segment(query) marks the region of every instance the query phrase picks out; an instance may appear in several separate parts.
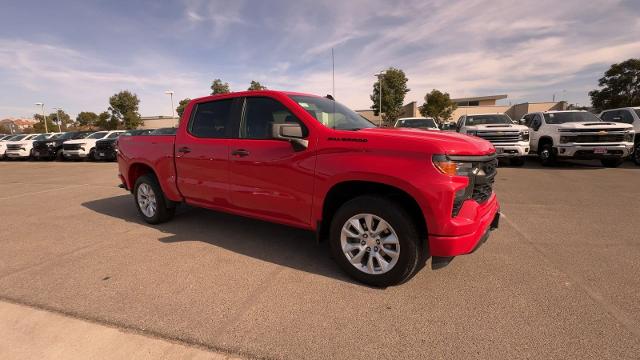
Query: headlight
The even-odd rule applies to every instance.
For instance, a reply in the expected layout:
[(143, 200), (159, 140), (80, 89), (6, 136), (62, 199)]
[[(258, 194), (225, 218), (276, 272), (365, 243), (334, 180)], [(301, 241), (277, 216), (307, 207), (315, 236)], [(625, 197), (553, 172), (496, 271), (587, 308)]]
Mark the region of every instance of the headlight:
[(627, 131), (629, 132), (625, 132), (624, 137), (624, 141), (627, 142), (633, 142), (634, 140), (634, 132), (632, 131)]
[(47, 146), (54, 146), (55, 144), (55, 142), (48, 142), (44, 144)]
[(474, 183), (474, 176), (473, 176), (475, 168), (472, 162), (459, 162), (448, 159), (446, 155), (433, 155), (432, 161), (436, 169), (444, 175), (452, 176), (463, 176), (467, 177), (469, 181), (468, 185), (464, 188), (456, 191), (453, 203), (452, 212), (452, 217), (457, 216), (465, 200), (472, 198)]
[(521, 140), (526, 141), (530, 140), (529, 139), (529, 131), (527, 130), (523, 130), (525, 131), (520, 132), (520, 136)]

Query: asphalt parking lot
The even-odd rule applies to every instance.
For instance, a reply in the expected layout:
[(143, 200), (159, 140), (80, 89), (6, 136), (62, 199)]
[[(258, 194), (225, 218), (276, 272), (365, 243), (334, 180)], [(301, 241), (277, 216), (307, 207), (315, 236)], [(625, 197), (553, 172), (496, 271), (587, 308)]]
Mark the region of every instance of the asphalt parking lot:
[(328, 256), (325, 246), (316, 244), (313, 234), (281, 226), (199, 209), (182, 208), (172, 222), (155, 227), (141, 223), (130, 195), (118, 187), (114, 163), (0, 162), (0, 298), (149, 334), (249, 357), (297, 359), (552, 358), (582, 358), (637, 359), (640, 351), (640, 168), (628, 163), (617, 169), (567, 163), (555, 168), (542, 168), (533, 160), (522, 168), (500, 167), (496, 188), (505, 217), (488, 242), (472, 255), (457, 258), (446, 268), (434, 271), (427, 267), (405, 285), (384, 289), (367, 288), (345, 277)]

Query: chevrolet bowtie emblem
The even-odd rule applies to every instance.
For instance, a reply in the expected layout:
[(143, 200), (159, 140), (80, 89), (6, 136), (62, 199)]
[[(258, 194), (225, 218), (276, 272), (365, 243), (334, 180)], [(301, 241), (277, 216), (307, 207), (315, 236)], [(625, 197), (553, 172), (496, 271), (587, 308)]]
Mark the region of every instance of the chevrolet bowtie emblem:
[(599, 133), (597, 134), (602, 135), (606, 135), (607, 133), (607, 131), (603, 130), (597, 132)]

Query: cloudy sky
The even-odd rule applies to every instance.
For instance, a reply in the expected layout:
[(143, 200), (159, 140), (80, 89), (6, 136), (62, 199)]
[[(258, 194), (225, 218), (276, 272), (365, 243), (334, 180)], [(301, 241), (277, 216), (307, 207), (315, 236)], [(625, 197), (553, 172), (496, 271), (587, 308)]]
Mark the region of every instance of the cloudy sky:
[(127, 88), (141, 97), (141, 115), (168, 115), (171, 111), (166, 89), (175, 90), (177, 99), (208, 95), (211, 80), (217, 77), (229, 82), (233, 90), (245, 90), (251, 80), (257, 80), (270, 88), (301, 91), (323, 95), (331, 92), (331, 47), (335, 49), (337, 99), (355, 109), (369, 108), (374, 73), (390, 66), (402, 68), (410, 80), (407, 101), (422, 99), (425, 93), (435, 88), (449, 92), (453, 97), (507, 93), (511, 102), (551, 100), (553, 94), (572, 103), (587, 104), (587, 92), (595, 87), (598, 79), (609, 64), (640, 56), (640, 1), (524, 0), (461, 1), (447, 0), (366, 1), (360, 0), (324, 1), (317, 0), (145, 1), (57, 1), (3, 0), (0, 13), (0, 118), (12, 116), (31, 116), (35, 109), (34, 103), (42, 101), (49, 108), (59, 106), (74, 116), (80, 111), (104, 111), (108, 106), (108, 96)]

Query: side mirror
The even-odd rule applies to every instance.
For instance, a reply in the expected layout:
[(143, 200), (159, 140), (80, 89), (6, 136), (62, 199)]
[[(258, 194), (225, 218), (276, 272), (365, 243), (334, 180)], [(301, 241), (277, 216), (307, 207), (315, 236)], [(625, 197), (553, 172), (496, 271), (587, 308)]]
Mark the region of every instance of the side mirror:
[(303, 131), (301, 125), (293, 123), (282, 123), (278, 124), (272, 124), (272, 135), (274, 139), (285, 140), (299, 145), (305, 148), (309, 147), (308, 146), (308, 140), (303, 139)]
[(523, 125), (525, 125), (525, 119), (519, 119), (518, 122), (518, 124)]

